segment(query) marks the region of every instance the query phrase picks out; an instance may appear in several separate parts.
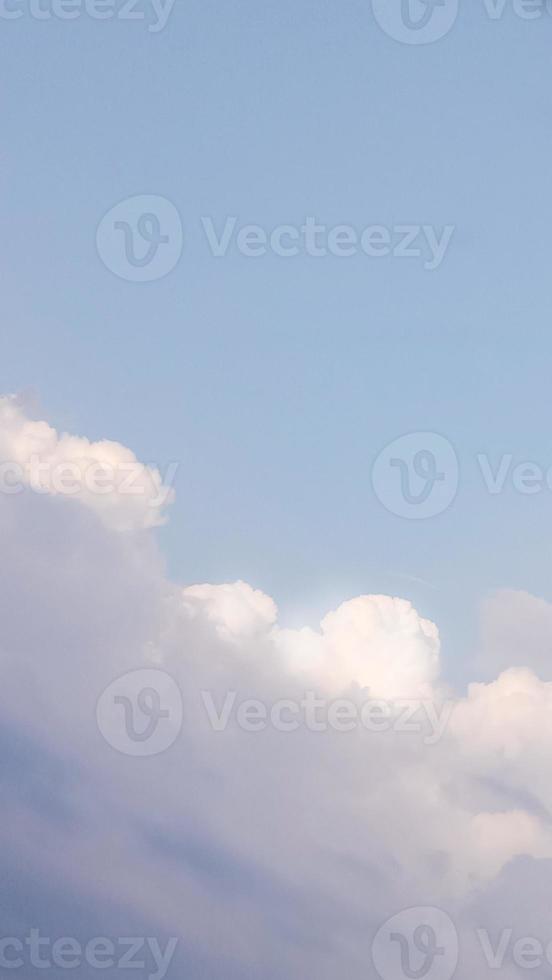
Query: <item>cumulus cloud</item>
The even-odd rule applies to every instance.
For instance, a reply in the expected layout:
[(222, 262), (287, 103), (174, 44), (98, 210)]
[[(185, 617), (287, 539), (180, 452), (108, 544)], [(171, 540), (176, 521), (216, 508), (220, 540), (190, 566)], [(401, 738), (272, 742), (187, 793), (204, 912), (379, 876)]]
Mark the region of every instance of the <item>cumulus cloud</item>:
[(208, 584), (189, 586), (183, 590), (184, 602), (192, 614), (203, 615), (216, 626), (222, 637), (239, 639), (264, 631), (275, 622), (277, 615), (276, 605), (271, 598), (242, 581), (231, 584), (214, 585)]
[(86, 438), (58, 432), (44, 421), (35, 421), (27, 418), (17, 396), (0, 397), (0, 480), (3, 493), (16, 495), (25, 485), (37, 493), (62, 496), (75, 500), (94, 511), (107, 526), (120, 531), (154, 527), (164, 523), (164, 509), (173, 499), (173, 488), (164, 485), (160, 472), (155, 468), (139, 463), (131, 450), (114, 441), (91, 442)]
[[(0, 744), (2, 751), (0, 816), (2, 935), (23, 936), (34, 926), (51, 935), (178, 936), (181, 940), (168, 976), (219, 978), (375, 977), (370, 944), (385, 920), (407, 907), (434, 906), (446, 911), (459, 934), (460, 956), (457, 978), (494, 976), (478, 932), (488, 930), (494, 946), (503, 927), (549, 942), (543, 908), (551, 897), (552, 806), (547, 764), (552, 746), (552, 687), (520, 659), (489, 682), (451, 693), (441, 679), (439, 630), (402, 598), (358, 596), (325, 615), (317, 629), (281, 629), (274, 600), (245, 583), (184, 586), (166, 579), (154, 536), (143, 532), (160, 518), (161, 510), (125, 500), (95, 502), (81, 486), (77, 499), (55, 492), (37, 493), (29, 479), (22, 494), (0, 493), (2, 630), (0, 634)], [(182, 696), (182, 730), (163, 753), (133, 758), (107, 742), (97, 724), (97, 702), (110, 683), (142, 668), (166, 671)], [(35, 452), (42, 461), (135, 461), (134, 454), (119, 445), (59, 435), (46, 423), (28, 420), (16, 401), (0, 401), (0, 444), (3, 459), (26, 467)], [(254, 729), (240, 723), (240, 709), (253, 699), (286, 720), (311, 697), (323, 702), (317, 718), (345, 704), (359, 710), (376, 698), (380, 707), (365, 725), (316, 727), (304, 722), (285, 732), (269, 722)], [(421, 713), (431, 721), (431, 710), (447, 722), (429, 743), (414, 723)], [(509, 944), (499, 969), (507, 980), (524, 975)], [(225, 725), (213, 726), (205, 707), (206, 691), (218, 719), (226, 712)], [(532, 974), (540, 978), (552, 969), (544, 960)], [(452, 698), (453, 712), (439, 715)]]
[(403, 696), (431, 696), (439, 671), (439, 635), (436, 626), (419, 616), (409, 601), (385, 596), (365, 595), (343, 603), (338, 609), (329, 613), (322, 619), (319, 632), (308, 630), (282, 630), (277, 637), (292, 669), (312, 674), (312, 678), (336, 691), (347, 688), (353, 683), (368, 688), (373, 695), (388, 698)]

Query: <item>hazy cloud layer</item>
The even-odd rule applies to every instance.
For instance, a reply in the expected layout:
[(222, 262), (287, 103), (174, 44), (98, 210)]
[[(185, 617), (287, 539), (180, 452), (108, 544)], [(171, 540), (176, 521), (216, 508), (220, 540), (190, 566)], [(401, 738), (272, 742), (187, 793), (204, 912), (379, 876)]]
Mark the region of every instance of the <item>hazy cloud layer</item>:
[[(552, 896), (552, 795), (548, 770), (552, 741), (552, 685), (545, 676), (549, 606), (527, 595), (493, 599), (487, 608), (484, 637), (499, 676), (452, 693), (440, 679), (439, 631), (405, 600), (383, 596), (358, 596), (325, 616), (318, 629), (280, 629), (274, 600), (245, 583), (183, 586), (168, 581), (149, 527), (159, 522), (161, 509), (150, 505), (161, 483), (148, 469), (141, 495), (128, 497), (115, 486), (109, 500), (81, 489), (76, 502), (60, 493), (38, 493), (27, 484), (20, 494), (0, 493), (2, 630), (0, 635), (1, 769), (2, 935), (25, 936), (34, 925), (50, 936), (181, 936), (168, 976), (214, 978), (372, 977), (371, 941), (385, 919), (408, 906), (436, 906), (448, 911), (460, 935), (459, 978), (497, 975), (487, 964), (476, 930), (489, 929), (495, 946), (502, 929), (550, 942), (552, 929), (544, 912)], [(106, 686), (126, 672), (148, 667), (168, 671), (183, 695), (183, 731), (165, 752), (149, 758), (131, 758), (106, 743), (96, 723), (96, 704)], [(58, 434), (45, 423), (27, 420), (17, 401), (0, 401), (1, 459), (26, 465), (34, 452), (53, 462), (137, 462), (132, 452), (117, 444)], [(358, 723), (350, 731), (314, 730), (305, 722), (293, 730), (243, 730), (236, 711), (247, 698), (273, 704), (299, 704), (309, 690), (326, 703), (343, 698), (360, 709), (369, 700), (386, 701), (389, 713), (379, 731)], [(447, 722), (433, 741), (409, 727), (404, 702)], [(203, 691), (218, 714), (230, 704), (226, 727), (219, 732), (210, 724)], [(506, 978), (524, 975), (507, 950), (499, 972)], [(534, 977), (548, 976), (552, 967), (545, 962), (531, 971)]]

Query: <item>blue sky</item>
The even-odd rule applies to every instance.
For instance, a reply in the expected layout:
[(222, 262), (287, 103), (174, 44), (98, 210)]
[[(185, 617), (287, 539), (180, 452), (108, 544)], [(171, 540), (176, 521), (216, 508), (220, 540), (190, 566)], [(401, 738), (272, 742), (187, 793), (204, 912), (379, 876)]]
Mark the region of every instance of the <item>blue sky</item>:
[[(421, 612), (440, 623), (446, 649), (456, 651), (472, 638), (478, 602), (489, 590), (506, 585), (550, 598), (550, 563), (545, 545), (552, 495), (486, 494), (475, 461), (476, 452), (551, 465), (550, 404), (550, 95), (548, 73), (552, 18), (523, 21), (507, 3), (503, 18), (491, 20), (482, 2), (463, 5), (453, 30), (437, 43), (413, 47), (396, 42), (377, 26), (369, 2), (177, 2), (163, 32), (150, 34), (142, 21), (36, 20), (28, 14), (1, 24), (3, 110), (2, 197), (3, 320), (0, 377), (4, 392), (32, 388), (53, 425), (94, 438), (112, 437), (161, 467), (178, 459), (177, 499), (161, 538), (172, 576), (184, 582), (244, 579), (274, 595), (291, 623), (353, 594), (381, 592), (411, 597)], [(311, 214), (326, 224), (456, 226), (442, 266), (429, 272), (415, 259), (352, 257), (247, 258), (231, 249), (224, 259), (213, 258), (201, 229), (201, 215), (221, 226), (228, 215), (266, 227), (301, 223)], [(460, 492), (451, 508), (431, 520), (409, 522), (386, 512), (371, 490), (371, 466), (381, 448), (404, 432), (442, 432), (454, 446), (461, 464)], [(128, 283), (107, 271), (95, 250), (96, 227), (108, 208), (135, 194), (162, 194), (178, 208), (184, 227), (184, 252), (174, 271), (155, 283)]]

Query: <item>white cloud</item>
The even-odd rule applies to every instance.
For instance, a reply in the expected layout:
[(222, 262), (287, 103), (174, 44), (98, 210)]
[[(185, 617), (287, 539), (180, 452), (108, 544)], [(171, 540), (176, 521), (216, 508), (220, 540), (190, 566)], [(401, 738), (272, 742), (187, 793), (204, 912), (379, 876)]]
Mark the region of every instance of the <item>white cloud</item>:
[(93, 510), (108, 527), (122, 531), (153, 527), (164, 523), (164, 507), (173, 500), (173, 489), (164, 485), (158, 469), (140, 463), (133, 452), (119, 443), (106, 440), (91, 442), (85, 438), (58, 432), (44, 421), (34, 421), (27, 418), (17, 398), (13, 396), (0, 397), (0, 440), (1, 492), (12, 495), (25, 485), (38, 493), (64, 497), (75, 500)]
[(242, 581), (231, 584), (212, 585), (208, 584), (190, 586), (183, 590), (184, 601), (191, 613), (203, 614), (215, 624), (222, 637), (237, 639), (254, 635), (270, 627), (275, 622), (277, 615), (277, 606), (271, 598)]
[(319, 633), (307, 629), (279, 631), (278, 641), (286, 655), (291, 668), (301, 673), (311, 674), (313, 679), (337, 692), (354, 684), (368, 688), (374, 697), (391, 698), (432, 696), (439, 671), (439, 634), (435, 625), (421, 617), (407, 600), (378, 595), (365, 595), (345, 602), (336, 610), (329, 613), (322, 619)]

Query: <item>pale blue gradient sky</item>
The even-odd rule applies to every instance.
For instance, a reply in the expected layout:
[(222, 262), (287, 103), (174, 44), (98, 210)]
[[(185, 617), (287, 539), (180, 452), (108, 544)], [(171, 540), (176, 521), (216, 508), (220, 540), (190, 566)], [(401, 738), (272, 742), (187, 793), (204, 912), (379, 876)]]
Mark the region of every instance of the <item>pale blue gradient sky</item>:
[[(273, 594), (290, 620), (362, 591), (405, 595), (442, 627), (446, 649), (459, 649), (470, 639), (479, 598), (496, 586), (513, 586), (552, 599), (548, 538), (552, 492), (530, 497), (485, 494), (473, 458), (478, 451), (552, 464), (551, 405), (550, 196), (552, 95), (544, 80), (549, 76), (552, 17), (525, 23), (508, 10), (499, 22), (490, 21), (481, 3), (464, 4), (453, 32), (436, 44), (412, 48), (396, 43), (377, 28), (368, 1), (177, 2), (167, 26), (161, 34), (149, 34), (142, 22), (39, 22), (27, 17), (0, 24), (2, 100), (2, 391), (34, 387), (52, 424), (94, 438), (113, 437), (161, 466), (177, 458), (181, 465), (169, 527), (161, 532), (172, 575), (186, 582), (243, 578)], [(411, 260), (245, 258), (234, 253), (216, 262), (199, 230), (201, 214), (222, 222), (228, 213), (258, 224), (301, 223), (309, 213), (329, 224), (455, 224), (456, 232), (443, 266), (433, 273)], [(385, 513), (369, 483), (372, 461), (384, 444), (409, 430), (437, 430), (453, 442), (463, 470), (459, 496), (449, 511), (433, 520), (412, 523)], [(95, 252), (95, 228), (106, 210), (123, 198), (141, 193), (165, 195), (179, 208), (186, 228), (185, 252), (177, 268), (162, 281), (137, 285), (118, 280), (105, 269)]]

